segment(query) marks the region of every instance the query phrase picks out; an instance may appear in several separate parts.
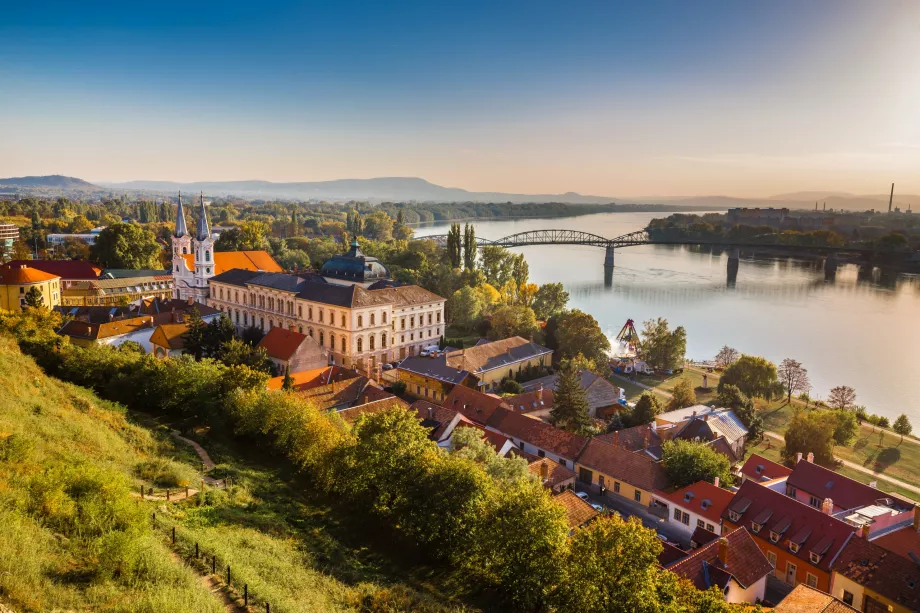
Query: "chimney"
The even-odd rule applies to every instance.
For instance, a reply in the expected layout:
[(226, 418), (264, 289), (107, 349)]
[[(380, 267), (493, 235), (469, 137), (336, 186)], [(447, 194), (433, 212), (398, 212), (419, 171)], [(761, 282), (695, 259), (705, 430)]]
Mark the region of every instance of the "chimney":
[(720, 485), (720, 478), (717, 476), (716, 476), (713, 483), (715, 487), (719, 487)]
[(708, 422), (709, 416), (708, 412), (703, 415), (704, 421)]
[(719, 539), (718, 552), (718, 556), (720, 564), (724, 568), (728, 568), (728, 542), (727, 538), (723, 537)]
[(800, 462), (802, 459), (802, 455), (804, 455), (800, 452), (797, 452), (796, 455), (796, 464)]
[(620, 432), (616, 431), (614, 432), (613, 445), (614, 447), (618, 447), (619, 440), (619, 433)]
[(695, 419), (697, 415), (697, 411), (695, 410), (692, 412), (691, 419)]
[(541, 463), (540, 472), (541, 477), (541, 481), (546, 481), (548, 478), (548, 464), (544, 459)]
[(913, 527), (915, 531), (920, 531), (920, 505), (914, 507)]
[(809, 463), (813, 463), (814, 461), (814, 456), (813, 452), (809, 452), (807, 455), (807, 460)]
[(824, 498), (822, 505), (822, 512), (828, 515), (833, 515), (833, 502), (831, 498)]

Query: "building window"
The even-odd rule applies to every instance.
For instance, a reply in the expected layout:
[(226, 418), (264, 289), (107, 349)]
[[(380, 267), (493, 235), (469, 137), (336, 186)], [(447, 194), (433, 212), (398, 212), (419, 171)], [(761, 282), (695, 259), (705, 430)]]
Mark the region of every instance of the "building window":
[(771, 531), (770, 532), (770, 538), (771, 542), (776, 543), (777, 543), (780, 537), (780, 536), (777, 532)]
[(786, 490), (786, 492), (787, 496), (792, 497), (796, 497), (797, 492), (796, 488), (787, 485)]
[(729, 516), (730, 520), (737, 523), (740, 519), (740, 514), (734, 511), (730, 510), (729, 511)]
[(248, 314), (244, 312), (243, 314), (243, 318), (244, 326), (247, 326), (248, 328)]
[(308, 336), (312, 338), (314, 337), (314, 331), (312, 327), (310, 328), (308, 328)]
[(806, 577), (806, 584), (810, 587), (817, 588), (818, 582), (817, 576), (807, 572)]
[(302, 319), (303, 317), (303, 312), (302, 305), (298, 305), (298, 317)]
[(369, 316), (370, 326), (374, 326), (375, 324), (375, 314), (373, 313), (372, 312)]
[(706, 523), (706, 529), (709, 531), (714, 533), (715, 532), (715, 528), (714, 525)]
[[(690, 516), (687, 512), (682, 512), (681, 522), (688, 526), (689, 526), (690, 520)], [(637, 501), (641, 501), (641, 496), (640, 494), (640, 499), (637, 499)]]
[(319, 333), (319, 344), (321, 347), (324, 346), (324, 331), (320, 330)]
[(698, 519), (697, 522), (697, 527), (706, 529), (705, 528), (705, 523), (702, 519)]
[(222, 300), (223, 300), (224, 296), (223, 288), (221, 286), (219, 289), (219, 299)]
[(401, 329), (404, 330), (405, 330), (406, 326), (406, 322), (405, 318), (402, 318), (401, 321)]
[(312, 321), (313, 317), (313, 311), (312, 306), (310, 307), (308, 307), (308, 319)]
[(298, 326), (298, 332), (301, 334), (303, 334), (303, 328), (302, 326)]
[(797, 553), (799, 550), (799, 545), (795, 543), (791, 542), (789, 544), (789, 548), (792, 553)]
[(343, 313), (341, 316), (341, 327), (345, 328), (347, 327), (346, 320), (346, 315)]
[(436, 333), (439, 337), (440, 335), (440, 329), (438, 326)]
[[(560, 466), (567, 467), (567, 463), (565, 459), (561, 458), (559, 458), (558, 464), (559, 462)], [(523, 442), (522, 445), (523, 447)]]
[(260, 317), (260, 327), (263, 332), (264, 332), (265, 328), (264, 321), (264, 317)]
[(786, 569), (786, 573), (785, 582), (789, 585), (795, 586), (797, 582), (797, 566), (791, 562), (787, 562)]
[(381, 335), (381, 348), (386, 348), (387, 346), (387, 336), (385, 331)]
[(359, 329), (363, 327), (363, 317), (362, 315), (358, 315), (357, 322), (357, 326)]
[(812, 563), (816, 565), (820, 563), (822, 556), (814, 552), (809, 552), (809, 558), (811, 562)]
[(329, 346), (334, 352), (335, 346), (335, 337), (333, 333), (330, 333), (329, 338)]
[(846, 590), (843, 591), (842, 601), (849, 606), (853, 606), (854, 600), (854, 595), (850, 592)]
[(413, 316), (411, 317), (410, 318), (410, 329), (414, 328), (415, 326), (415, 317)]
[(680, 521), (681, 517), (681, 513), (682, 513), (680, 509), (675, 507), (674, 510), (674, 518), (676, 521)]
[(414, 333), (410, 333), (410, 342), (413, 341), (414, 341)]
[(428, 313), (428, 325), (431, 325), (432, 323), (432, 314), (430, 313)]
[(361, 353), (363, 349), (363, 340), (361, 337), (357, 337), (357, 353)]
[(320, 309), (319, 312), (319, 322), (322, 323), (324, 322), (324, 313), (322, 309)]
[(341, 339), (341, 350), (344, 354), (347, 351), (346, 338), (343, 336)]
[(382, 323), (385, 324), (387, 323), (387, 313), (384, 311), (382, 314)]
[(375, 338), (373, 335), (369, 337), (369, 350), (374, 352), (375, 348)]
[(205, 253), (205, 260), (206, 262), (210, 262), (210, 254), (209, 250), (206, 250)]
[(815, 508), (821, 508), (822, 504), (822, 501), (818, 498), (814, 496), (810, 496), (809, 499), (809, 505)]
[(438, 312), (436, 315), (436, 321), (437, 323), (441, 323), (441, 312)]
[(762, 525), (757, 523), (752, 522), (751, 526), (752, 530), (755, 534), (759, 533), (762, 528)]
[(207, 269), (206, 267), (206, 273), (209, 274), (211, 273), (211, 270), (209, 266)]
[(641, 502), (641, 498), (642, 498), (641, 494), (641, 490), (637, 489), (635, 489), (634, 494), (634, 500), (637, 502)]
[(620, 492), (620, 483), (616, 481), (614, 481), (614, 485), (613, 489), (615, 493), (619, 494)]
[(771, 566), (771, 567), (775, 569), (776, 565), (777, 557), (774, 551), (768, 551), (767, 554), (768, 561)]

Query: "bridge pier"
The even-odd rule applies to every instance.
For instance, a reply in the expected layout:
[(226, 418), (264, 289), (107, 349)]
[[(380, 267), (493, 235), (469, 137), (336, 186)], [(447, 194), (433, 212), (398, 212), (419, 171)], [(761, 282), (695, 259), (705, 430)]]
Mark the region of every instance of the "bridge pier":
[(727, 265), (727, 286), (734, 288), (740, 261), (740, 249), (736, 247), (730, 250)]
[(825, 279), (832, 279), (835, 277), (838, 264), (837, 254), (835, 252), (831, 252), (826, 259), (824, 264), (825, 274)]
[(614, 247), (611, 245), (607, 245), (605, 253), (605, 259), (604, 263), (605, 269), (610, 268), (611, 270), (614, 266)]

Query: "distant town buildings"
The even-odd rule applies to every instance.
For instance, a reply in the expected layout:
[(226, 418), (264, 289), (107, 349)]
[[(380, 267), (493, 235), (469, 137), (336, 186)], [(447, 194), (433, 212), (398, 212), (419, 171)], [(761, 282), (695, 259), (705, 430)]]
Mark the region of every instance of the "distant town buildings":
[(0, 223), (0, 251), (5, 251), (7, 254), (12, 248), (14, 243), (19, 240), (19, 227), (13, 224)]

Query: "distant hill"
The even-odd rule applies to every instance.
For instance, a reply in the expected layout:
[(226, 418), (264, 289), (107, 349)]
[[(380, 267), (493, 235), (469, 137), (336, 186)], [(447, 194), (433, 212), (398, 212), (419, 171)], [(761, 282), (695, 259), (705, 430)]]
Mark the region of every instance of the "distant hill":
[(574, 204), (589, 204), (610, 203), (616, 201), (614, 197), (583, 195), (572, 192), (561, 194), (519, 194), (495, 192), (473, 192), (459, 188), (443, 187), (415, 177), (382, 177), (367, 179), (345, 179), (328, 181), (279, 183), (257, 180), (222, 182), (204, 182), (184, 183), (140, 180), (123, 183), (104, 183), (105, 187), (117, 190), (140, 191), (152, 191), (174, 193), (179, 190), (193, 192), (201, 191), (213, 196), (234, 196), (244, 198), (277, 198), (307, 200), (363, 200), (375, 202), (391, 201), (444, 202), (504, 202), (523, 203), (562, 202)]
[(45, 176), (31, 176), (0, 179), (0, 186), (7, 187), (40, 188), (67, 190), (94, 191), (103, 191), (103, 188), (78, 178), (68, 177), (60, 175), (47, 175)]

